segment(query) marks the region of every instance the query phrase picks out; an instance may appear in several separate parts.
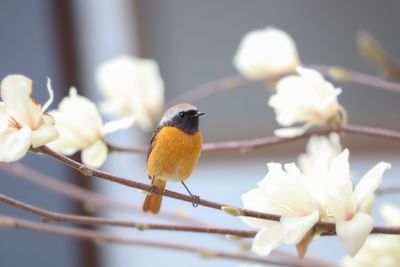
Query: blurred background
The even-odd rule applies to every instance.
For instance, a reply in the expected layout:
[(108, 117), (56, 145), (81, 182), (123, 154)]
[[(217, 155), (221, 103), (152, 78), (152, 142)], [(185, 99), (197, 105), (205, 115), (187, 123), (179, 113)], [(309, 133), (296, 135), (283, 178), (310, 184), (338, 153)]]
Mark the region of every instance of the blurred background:
[[(56, 99), (52, 108), (66, 95), (70, 86), (76, 86), (81, 93), (96, 101), (101, 100), (94, 81), (94, 71), (99, 63), (124, 53), (157, 60), (165, 84), (167, 101), (201, 84), (237, 73), (232, 64), (233, 56), (243, 35), (249, 31), (271, 25), (287, 31), (296, 42), (302, 63), (336, 65), (375, 75), (375, 68), (364, 61), (357, 50), (355, 36), (358, 30), (367, 30), (379, 40), (393, 59), (400, 59), (400, 40), (398, 36), (400, 2), (393, 0), (382, 1), (366, 0), (339, 1), (291, 0), (205, 0), (201, 1), (189, 0), (88, 0), (60, 1), (40, 0), (0, 0), (0, 77), (15, 73), (23, 74), (34, 80), (34, 96), (41, 104), (47, 99), (46, 77), (52, 78)], [(116, 266), (156, 266), (167, 262), (198, 266), (239, 266), (237, 262), (218, 260), (204, 260), (195, 255), (172, 251), (113, 245), (99, 245), (94, 243), (12, 229), (0, 231), (0, 266)], [(240, 196), (265, 176), (267, 161), (294, 162), (299, 154), (304, 152), (306, 141), (244, 153), (236, 152), (204, 153), (196, 170), (187, 184), (192, 191), (203, 198), (241, 206)], [(216, 94), (195, 104), (208, 115), (202, 117), (201, 125), (205, 142), (221, 141), (271, 136), (277, 126), (273, 112), (267, 105), (269, 93), (261, 83), (243, 89)], [(400, 130), (398, 120), (400, 95), (358, 85), (335, 83), (344, 90), (339, 100), (348, 112), (350, 123)], [(373, 138), (344, 136), (343, 145), (351, 150), (351, 164), (356, 177), (360, 177), (376, 163), (383, 160), (392, 163), (392, 169), (385, 174), (385, 185), (397, 184), (400, 143)], [(82, 204), (56, 193), (37, 186), (5, 172), (0, 173), (1, 193), (52, 211), (80, 214), (89, 214)], [(83, 177), (53, 161), (37, 155), (30, 155), (21, 162), (58, 179), (99, 192), (118, 200), (140, 206), (144, 196), (140, 192), (113, 184)], [(238, 249), (237, 244), (217, 237), (203, 234), (168, 233), (155, 231), (141, 232), (133, 230), (107, 228), (103, 230), (138, 238), (193, 244), (209, 248)], [(202, 207), (193, 209), (190, 204), (165, 198), (162, 210), (183, 213), (217, 226), (246, 227), (241, 221)], [(146, 183), (145, 155), (116, 154), (111, 156), (103, 168), (108, 171)], [(335, 238), (322, 238), (310, 245), (309, 254), (333, 260), (339, 260), (345, 253)], [(108, 139), (113, 143), (124, 146), (147, 145), (150, 135), (135, 127)], [(130, 214), (113, 211), (98, 212), (99, 215), (123, 219), (134, 219), (148, 222), (161, 221), (159, 217), (142, 215), (135, 210)], [(35, 220), (39, 218), (0, 204), (0, 213)], [(376, 208), (384, 201), (400, 202), (399, 196), (377, 198)], [(184, 192), (182, 186), (173, 184), (168, 189)], [(290, 251), (294, 248), (283, 248)]]

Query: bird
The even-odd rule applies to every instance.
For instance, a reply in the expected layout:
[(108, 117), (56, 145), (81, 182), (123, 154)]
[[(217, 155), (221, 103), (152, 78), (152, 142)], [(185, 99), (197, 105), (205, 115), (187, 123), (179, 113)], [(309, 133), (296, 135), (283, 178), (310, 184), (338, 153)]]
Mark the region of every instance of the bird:
[[(147, 173), (148, 177), (151, 181), (151, 185), (154, 191), (154, 187), (164, 190), (168, 181), (181, 182), (189, 194), (193, 199), (193, 207), (198, 205), (199, 197), (192, 194), (184, 182), (191, 174), (196, 165), (201, 153), (202, 145), (202, 134), (199, 128), (199, 117), (206, 113), (200, 112), (195, 106), (185, 103), (181, 103), (171, 107), (167, 110), (152, 134), (147, 156)], [(162, 200), (162, 195), (152, 193), (151, 188), (145, 199), (143, 206), (143, 211), (149, 211), (155, 214), (159, 213)]]

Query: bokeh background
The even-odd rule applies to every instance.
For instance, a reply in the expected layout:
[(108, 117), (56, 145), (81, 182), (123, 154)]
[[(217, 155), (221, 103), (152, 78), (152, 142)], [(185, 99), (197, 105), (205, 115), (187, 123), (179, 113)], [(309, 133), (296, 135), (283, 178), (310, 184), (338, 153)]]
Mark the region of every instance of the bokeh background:
[[(334, 1), (300, 0), (218, 0), (139, 0), (135, 1), (119, 0), (34, 0), (0, 0), (0, 78), (12, 73), (24, 74), (34, 80), (34, 97), (43, 103), (47, 97), (45, 88), (46, 76), (52, 79), (56, 97), (54, 108), (72, 85), (85, 95), (96, 101), (100, 99), (94, 80), (94, 72), (97, 65), (103, 61), (122, 54), (128, 54), (155, 59), (159, 64), (166, 88), (167, 101), (203, 83), (236, 73), (232, 63), (233, 56), (243, 35), (248, 31), (272, 25), (288, 32), (296, 40), (302, 63), (337, 65), (375, 75), (375, 68), (364, 61), (357, 51), (355, 36), (358, 30), (367, 30), (379, 40), (393, 59), (400, 59), (400, 39), (398, 35), (400, 2), (393, 0), (380, 1), (368, 0)], [(205, 260), (191, 254), (135, 247), (98, 245), (94, 243), (12, 229), (0, 230), (0, 266), (155, 266), (170, 263), (177, 265), (210, 266), (239, 266), (235, 261)], [(298, 155), (304, 152), (306, 140), (298, 143), (243, 153), (205, 153), (188, 184), (192, 191), (204, 198), (241, 206), (240, 195), (253, 187), (266, 173), (266, 161), (289, 162), (296, 161)], [(216, 94), (195, 104), (208, 114), (202, 118), (201, 125), (206, 142), (270, 136), (277, 125), (272, 111), (266, 104), (269, 93), (261, 83), (238, 90)], [(339, 99), (348, 112), (350, 123), (400, 130), (398, 120), (400, 95), (353, 84), (335, 84), (344, 90)], [(398, 184), (400, 146), (397, 142), (357, 136), (357, 138), (345, 136), (342, 143), (351, 149), (351, 162), (355, 177), (359, 177), (377, 162), (383, 160), (392, 163), (392, 169), (385, 174), (385, 185)], [(29, 155), (21, 162), (54, 177), (96, 191), (122, 201), (140, 205), (144, 196), (139, 192), (106, 182), (85, 178), (53, 161), (37, 155)], [(1, 171), (0, 176), (0, 192), (53, 211), (84, 214), (88, 213), (81, 204)], [(212, 248), (237, 249), (237, 244), (217, 237), (199, 234), (171, 233), (153, 231), (141, 232), (134, 230), (104, 228), (100, 229), (133, 237), (192, 244)], [(189, 204), (165, 198), (163, 210), (184, 213), (214, 225), (245, 228), (241, 221), (202, 207), (194, 209)], [(111, 155), (104, 169), (146, 183), (145, 155)], [(323, 238), (310, 245), (309, 255), (320, 256), (337, 261), (345, 254), (335, 238)], [(110, 142), (127, 146), (148, 144), (149, 134), (135, 128), (111, 137)], [(133, 213), (101, 212), (101, 216), (148, 221), (159, 221), (157, 217)], [(0, 203), (0, 213), (36, 220), (39, 219)], [(399, 203), (399, 196), (390, 196), (377, 199), (374, 215), (380, 203), (387, 201)], [(183, 192), (182, 186), (173, 184), (168, 188)], [(294, 251), (285, 246), (283, 250)]]

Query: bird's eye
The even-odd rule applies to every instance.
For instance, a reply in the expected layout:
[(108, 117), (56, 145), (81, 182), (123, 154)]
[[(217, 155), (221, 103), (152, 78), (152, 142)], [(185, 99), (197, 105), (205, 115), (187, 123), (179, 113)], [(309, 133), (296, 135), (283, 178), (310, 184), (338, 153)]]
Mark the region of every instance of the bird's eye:
[(179, 112), (179, 116), (182, 117), (184, 117), (184, 112)]

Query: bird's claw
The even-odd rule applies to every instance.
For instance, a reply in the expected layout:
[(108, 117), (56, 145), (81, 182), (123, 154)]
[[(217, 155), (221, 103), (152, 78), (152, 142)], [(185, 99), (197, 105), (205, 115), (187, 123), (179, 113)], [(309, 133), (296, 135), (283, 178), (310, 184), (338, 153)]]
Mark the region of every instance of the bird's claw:
[(200, 197), (196, 195), (192, 195), (192, 206), (195, 208), (199, 205), (200, 201)]

